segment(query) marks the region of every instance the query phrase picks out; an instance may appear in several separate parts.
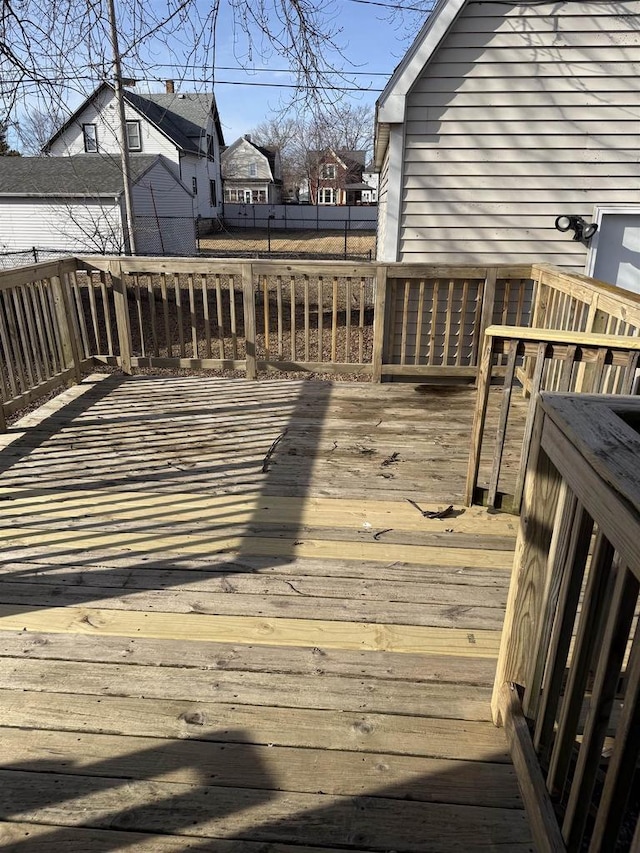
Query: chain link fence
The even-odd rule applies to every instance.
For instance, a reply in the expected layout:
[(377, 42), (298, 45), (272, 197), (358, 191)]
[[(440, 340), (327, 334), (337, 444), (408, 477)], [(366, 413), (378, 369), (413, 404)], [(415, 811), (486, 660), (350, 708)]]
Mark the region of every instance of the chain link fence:
[(63, 250), (37, 247), (31, 247), (33, 248), (17, 251), (0, 252), (0, 270), (5, 270), (23, 266), (27, 266), (40, 262), (53, 260), (68, 256), (72, 253), (67, 250)]
[(222, 257), (280, 258), (352, 260), (374, 260), (376, 255), (376, 231), (370, 220), (363, 222), (345, 220), (332, 222), (330, 227), (317, 229), (301, 219), (296, 226), (290, 219), (286, 229), (266, 219), (266, 227), (232, 227), (223, 225), (221, 229), (214, 232), (210, 229), (199, 235), (199, 250), (201, 254)]

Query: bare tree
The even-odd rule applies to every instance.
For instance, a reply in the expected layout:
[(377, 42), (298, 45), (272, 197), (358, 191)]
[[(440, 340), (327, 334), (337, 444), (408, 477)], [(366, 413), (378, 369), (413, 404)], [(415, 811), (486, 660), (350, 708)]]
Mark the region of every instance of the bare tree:
[(30, 156), (37, 156), (41, 153), (44, 146), (58, 128), (62, 126), (65, 120), (65, 113), (53, 104), (51, 110), (47, 111), (36, 107), (26, 107), (16, 123), (16, 131), (23, 153)]
[(278, 115), (261, 123), (251, 131), (252, 140), (258, 144), (276, 148), (281, 155), (285, 188), (295, 196), (295, 188), (309, 180), (318, 156), (328, 150), (339, 151), (361, 151), (370, 152), (373, 140), (373, 108), (369, 106), (339, 103), (323, 109), (316, 109), (309, 113), (301, 111), (287, 115)]
[[(233, 41), (238, 61), (248, 67), (258, 59), (277, 55), (294, 73), (294, 95), (298, 101), (307, 105), (318, 100), (334, 101), (339, 93), (325, 90), (323, 86), (333, 84), (349, 65), (342, 50), (335, 0), (175, 0), (160, 0), (157, 4), (142, 0), (121, 0), (118, 7), (118, 31), (124, 76), (153, 79), (158, 55), (177, 68), (197, 67), (203, 70), (203, 85), (210, 89), (215, 82), (214, 69), (218, 15), (225, 2), (233, 19)], [(19, 107), (39, 96), (38, 110), (64, 105), (73, 93), (85, 95), (113, 74), (113, 58), (109, 45), (109, 25), (106, 0), (4, 0), (0, 7), (0, 99), (4, 104), (3, 122)]]

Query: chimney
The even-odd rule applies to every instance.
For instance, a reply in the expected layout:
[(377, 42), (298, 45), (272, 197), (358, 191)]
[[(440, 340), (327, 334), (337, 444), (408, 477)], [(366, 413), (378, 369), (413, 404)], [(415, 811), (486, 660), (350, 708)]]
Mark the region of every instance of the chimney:
[(166, 89), (166, 93), (168, 94), (172, 94), (175, 92), (174, 81), (172, 80), (167, 80), (165, 81)]
[(249, 142), (251, 143), (252, 142), (252, 138), (250, 134), (244, 134), (244, 139)]

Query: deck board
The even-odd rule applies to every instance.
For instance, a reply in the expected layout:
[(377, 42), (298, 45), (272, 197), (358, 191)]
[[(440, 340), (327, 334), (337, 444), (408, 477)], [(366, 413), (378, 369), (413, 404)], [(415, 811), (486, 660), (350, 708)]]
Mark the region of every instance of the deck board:
[[(0, 847), (20, 853), (52, 850), (215, 850), (221, 853), (318, 853), (331, 850), (372, 851), (532, 850), (531, 840), (503, 733), (491, 725), (489, 701), (516, 529), (513, 517), (460, 507), (473, 406), (469, 389), (417, 389), (411, 386), (268, 380), (255, 383), (206, 377), (94, 376), (41, 407), (0, 439), (0, 745)], [(424, 519), (414, 504), (427, 511), (455, 505), (449, 518)]]

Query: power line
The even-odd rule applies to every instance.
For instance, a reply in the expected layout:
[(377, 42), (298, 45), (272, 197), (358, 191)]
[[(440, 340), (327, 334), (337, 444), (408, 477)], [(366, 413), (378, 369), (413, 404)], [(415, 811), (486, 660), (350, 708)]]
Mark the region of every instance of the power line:
[(390, 4), (379, 2), (376, 0), (349, 0), (347, 1), (367, 5), (372, 5), (390, 9), (405, 11), (413, 11), (420, 12), (425, 14), (431, 12), (433, 9), (433, 3), (428, 6), (428, 8), (419, 7), (396, 4)]
[[(292, 69), (278, 68), (245, 68), (241, 66), (216, 66), (216, 71), (242, 71), (246, 73), (293, 73)], [(332, 73), (342, 73), (346, 76), (363, 76), (367, 77), (378, 76), (389, 77), (391, 72), (379, 72), (345, 71)], [(131, 71), (144, 71), (152, 68), (156, 69), (163, 68), (175, 69), (178, 67), (174, 64), (161, 64), (157, 63), (152, 65), (148, 65), (146, 69), (142, 68), (136, 69), (132, 66)], [(187, 64), (179, 67), (191, 69), (200, 69), (203, 65)]]
[[(351, 87), (314, 84), (276, 83), (269, 83), (253, 81), (241, 81), (215, 80), (215, 86), (221, 85), (278, 88), (296, 89), (310, 91), (332, 91), (343, 92), (379, 93), (384, 90), (380, 88)], [(53, 84), (71, 82), (80, 80), (95, 81), (99, 78), (88, 76), (74, 76), (72, 77), (60, 77), (48, 82)], [(192, 78), (182, 77), (180, 82), (199, 84), (210, 84), (212, 79), (200, 78)], [(1, 80), (2, 84), (9, 85), (19, 85), (24, 81), (18, 79), (14, 80)], [(154, 82), (163, 83), (161, 78), (150, 78)]]

